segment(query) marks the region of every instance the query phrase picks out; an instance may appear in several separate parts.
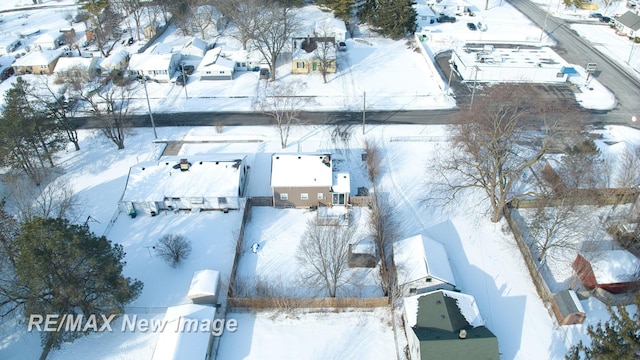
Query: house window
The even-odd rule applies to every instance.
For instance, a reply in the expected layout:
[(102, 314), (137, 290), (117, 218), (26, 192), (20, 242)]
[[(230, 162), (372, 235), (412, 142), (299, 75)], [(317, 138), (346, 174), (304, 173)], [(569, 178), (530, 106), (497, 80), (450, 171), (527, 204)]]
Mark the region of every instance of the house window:
[(218, 204), (221, 205), (226, 205), (227, 203), (227, 198), (225, 197), (219, 197), (218, 200)]
[(332, 204), (335, 205), (344, 205), (345, 203), (345, 194), (339, 193), (336, 193), (332, 194)]
[(288, 200), (288, 193), (281, 193), (280, 196), (280, 200), (284, 201)]
[(225, 74), (225, 72), (223, 71), (219, 71), (220, 74)]
[(300, 195), (300, 199), (303, 200), (308, 200), (309, 198), (309, 194), (307, 193), (301, 193)]
[(206, 71), (206, 74), (211, 74), (211, 72), (210, 71)]
[(324, 199), (324, 197), (323, 193), (317, 193), (317, 199), (320, 200)]
[(305, 64), (303, 63), (305, 62), (299, 61), (297, 62), (296, 63), (296, 68), (301, 69), (303, 69)]
[(409, 291), (410, 294), (416, 294), (417, 290), (417, 288), (410, 288)]
[(40, 68), (43, 69), (47, 69), (48, 67), (48, 65), (40, 65)]
[(427, 16), (422, 16), (422, 20), (427, 20)]

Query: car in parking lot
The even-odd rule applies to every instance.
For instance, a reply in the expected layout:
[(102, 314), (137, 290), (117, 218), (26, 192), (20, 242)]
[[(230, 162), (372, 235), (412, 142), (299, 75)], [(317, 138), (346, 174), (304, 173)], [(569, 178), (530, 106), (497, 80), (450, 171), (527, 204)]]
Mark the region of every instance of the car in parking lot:
[(448, 22), (452, 23), (456, 22), (456, 18), (451, 16), (444, 15), (440, 15), (436, 20), (440, 23), (444, 23)]
[(472, 31), (476, 31), (477, 29), (476, 25), (473, 23), (470, 22), (466, 24), (467, 28)]

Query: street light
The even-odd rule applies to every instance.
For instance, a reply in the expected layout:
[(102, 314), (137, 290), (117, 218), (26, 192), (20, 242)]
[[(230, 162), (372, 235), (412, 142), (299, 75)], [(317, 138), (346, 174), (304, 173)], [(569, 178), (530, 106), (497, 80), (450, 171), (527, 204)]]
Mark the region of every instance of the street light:
[(154, 120), (151, 109), (150, 104), (150, 102), (147, 89), (147, 77), (143, 75), (140, 79), (141, 81), (144, 85), (144, 87), (148, 109), (149, 114), (154, 134), (154, 138), (156, 139), (158, 138)]
[(548, 19), (551, 6), (551, 0), (550, 0), (548, 4), (543, 26), (540, 37), (539, 42), (542, 42), (542, 39), (544, 35), (545, 30), (547, 25), (547, 21)]

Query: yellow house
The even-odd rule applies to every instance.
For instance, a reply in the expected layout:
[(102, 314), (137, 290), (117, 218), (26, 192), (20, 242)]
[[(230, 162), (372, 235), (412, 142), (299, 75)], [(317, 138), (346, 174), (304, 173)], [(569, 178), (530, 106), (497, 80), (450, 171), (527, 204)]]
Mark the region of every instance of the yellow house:
[(54, 50), (44, 50), (31, 52), (16, 60), (12, 65), (16, 74), (20, 75), (27, 74), (52, 74), (58, 60), (64, 52), (61, 48)]
[(308, 37), (304, 38), (293, 38), (294, 50), (292, 58), (292, 74), (307, 74), (311, 72), (320, 72), (331, 73), (335, 73), (337, 68), (335, 37)]

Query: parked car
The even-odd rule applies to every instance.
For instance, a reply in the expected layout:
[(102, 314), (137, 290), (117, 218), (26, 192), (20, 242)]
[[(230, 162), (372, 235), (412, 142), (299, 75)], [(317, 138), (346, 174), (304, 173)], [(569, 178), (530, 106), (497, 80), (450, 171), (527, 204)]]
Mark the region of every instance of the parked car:
[(606, 23), (613, 23), (613, 19), (609, 17), (604, 16), (598, 20), (601, 22)]
[(14, 67), (6, 67), (0, 74), (0, 80), (4, 81), (5, 80), (12, 76), (15, 72), (13, 68)]
[(260, 68), (259, 75), (259, 79), (263, 79), (268, 80), (269, 78), (269, 69), (265, 68)]
[(594, 18), (599, 19), (603, 17), (604, 16), (600, 13), (592, 13), (588, 16), (591, 18)]
[(466, 24), (467, 28), (472, 31), (476, 31), (477, 29), (476, 25), (473, 23), (470, 22)]
[(444, 15), (440, 15), (436, 20), (440, 23), (444, 23), (448, 22), (452, 23), (456, 22), (456, 18), (451, 16)]
[(179, 74), (176, 79), (176, 85), (184, 86), (187, 82), (188, 84), (188, 76), (185, 72), (185, 74)]
[(488, 28), (486, 24), (481, 22), (478, 22), (477, 27), (480, 31), (487, 31)]
[(188, 75), (192, 75), (195, 70), (195, 69), (194, 65), (185, 65), (181, 68), (183, 69), (185, 74)]
[(337, 45), (338, 50), (341, 51), (346, 51), (347, 49), (347, 47), (346, 42), (342, 41), (339, 41)]

